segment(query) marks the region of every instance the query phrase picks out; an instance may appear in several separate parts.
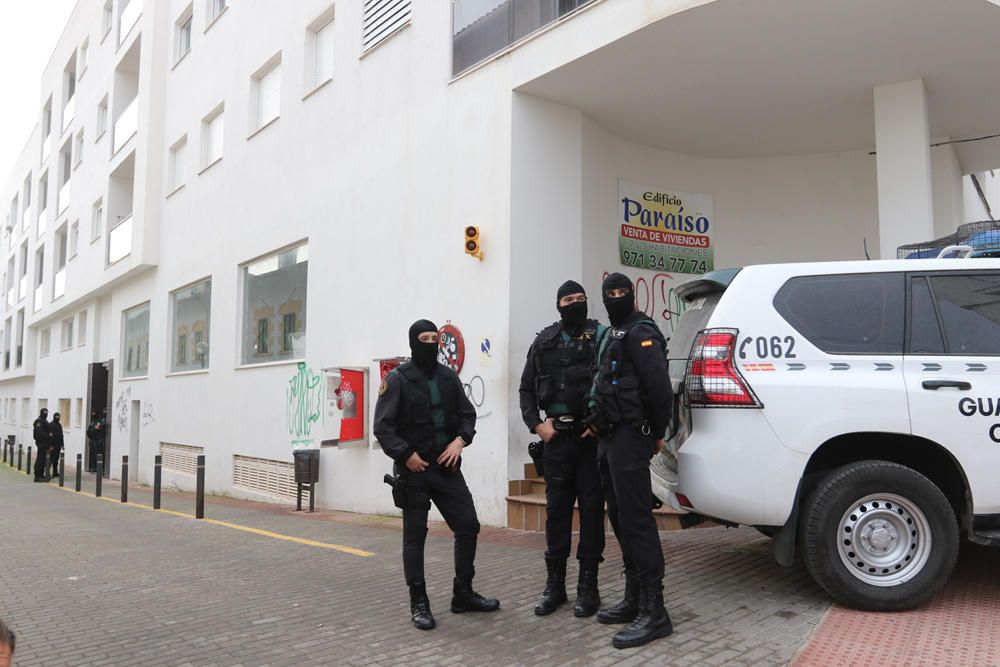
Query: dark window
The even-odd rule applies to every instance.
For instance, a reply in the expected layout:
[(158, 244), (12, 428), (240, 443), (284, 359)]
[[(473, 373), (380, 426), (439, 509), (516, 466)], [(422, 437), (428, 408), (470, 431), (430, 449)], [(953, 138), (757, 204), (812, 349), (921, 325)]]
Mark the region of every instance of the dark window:
[(1000, 355), (1000, 273), (936, 276), (930, 278), (944, 330), (948, 351), (952, 354), (977, 355)]
[(186, 363), (187, 341), (187, 336), (183, 334), (178, 336), (177, 347), (177, 363), (182, 364)]
[(805, 276), (791, 279), (779, 291), (774, 300), (774, 307), (795, 329), (811, 342), (825, 352), (847, 354), (903, 353), (904, 291), (903, 273), (874, 273), (830, 276)]
[(293, 313), (288, 313), (283, 316), (283, 344), (282, 351), (287, 352), (292, 351), (292, 336), (296, 331), (296, 315)]
[(939, 354), (944, 352), (944, 344), (929, 286), (925, 277), (916, 277), (911, 280), (911, 296), (910, 339), (909, 350), (911, 354)]
[(269, 319), (263, 318), (258, 320), (257, 327), (257, 345), (256, 354), (267, 354), (269, 351)]

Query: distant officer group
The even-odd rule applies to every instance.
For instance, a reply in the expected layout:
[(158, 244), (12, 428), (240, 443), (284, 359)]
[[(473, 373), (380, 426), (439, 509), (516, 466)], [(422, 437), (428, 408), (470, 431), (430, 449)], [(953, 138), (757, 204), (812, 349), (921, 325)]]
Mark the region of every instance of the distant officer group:
[[(546, 480), (546, 584), (533, 612), (540, 617), (551, 614), (567, 601), (566, 580), (575, 506), (579, 511), (578, 580), (573, 614), (580, 618), (596, 615), (601, 624), (628, 624), (612, 638), (616, 648), (637, 647), (673, 632), (663, 599), (664, 560), (654, 516), (649, 461), (662, 448), (674, 401), (667, 372), (665, 339), (653, 321), (635, 309), (633, 285), (626, 276), (616, 273), (605, 278), (601, 292), (611, 325), (610, 329), (588, 318), (587, 296), (581, 284), (569, 280), (558, 289), (555, 302), (561, 319), (539, 333), (529, 351), (519, 387), (520, 407), (526, 427), (541, 439), (541, 451), (535, 462)], [(473, 499), (460, 469), (462, 452), (475, 437), (476, 413), (454, 371), (438, 362), (438, 327), (425, 319), (411, 325), (409, 337), (412, 358), (388, 374), (380, 386), (373, 431), (383, 450), (395, 463), (392, 475), (385, 477), (403, 514), (403, 563), (413, 625), (426, 631), (435, 627), (423, 571), (428, 512), (433, 502), (455, 536), (452, 611), (497, 611), (501, 603), (473, 591), (474, 562), (479, 525)], [(623, 555), (626, 593), (619, 603), (601, 610), (597, 571), (604, 558), (604, 506)]]
[(39, 415), (33, 423), (33, 437), (36, 448), (36, 459), (34, 467), (34, 482), (45, 482), (59, 475), (59, 460), (64, 444), (64, 439), (60, 413), (54, 413), (51, 423), (48, 419), (48, 412), (47, 408), (41, 408)]

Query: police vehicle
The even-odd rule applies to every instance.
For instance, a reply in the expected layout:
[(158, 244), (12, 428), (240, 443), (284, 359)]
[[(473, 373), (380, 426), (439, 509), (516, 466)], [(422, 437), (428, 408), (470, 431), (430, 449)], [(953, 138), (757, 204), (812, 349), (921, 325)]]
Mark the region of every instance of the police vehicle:
[(953, 571), (961, 538), (1000, 547), (1000, 264), (1000, 259), (978, 258), (764, 265), (707, 274), (676, 289), (687, 307), (668, 345), (669, 368), (677, 403), (668, 446), (651, 464), (655, 492), (673, 507), (725, 523), (753, 526), (774, 538), (774, 556), (785, 566), (800, 557), (815, 580), (839, 602), (866, 610), (900, 610), (915, 607), (936, 593)]

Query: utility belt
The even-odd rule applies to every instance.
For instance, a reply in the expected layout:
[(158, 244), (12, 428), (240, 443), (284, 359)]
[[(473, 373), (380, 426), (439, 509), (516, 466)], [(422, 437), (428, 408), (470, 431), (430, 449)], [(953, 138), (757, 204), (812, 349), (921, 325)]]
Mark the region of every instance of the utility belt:
[(580, 435), (586, 430), (587, 426), (586, 422), (582, 418), (578, 418), (572, 415), (560, 415), (562, 416), (552, 417), (553, 421), (553, 427), (558, 433), (572, 435)]

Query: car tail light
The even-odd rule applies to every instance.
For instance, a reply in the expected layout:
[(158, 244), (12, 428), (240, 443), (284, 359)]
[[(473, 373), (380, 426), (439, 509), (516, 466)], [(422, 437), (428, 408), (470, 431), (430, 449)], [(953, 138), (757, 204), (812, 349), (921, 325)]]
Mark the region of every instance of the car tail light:
[(708, 329), (699, 333), (693, 344), (685, 378), (685, 391), (688, 404), (693, 407), (722, 407), (755, 408), (763, 407), (737, 368), (734, 362), (734, 354), (739, 331), (732, 329)]

